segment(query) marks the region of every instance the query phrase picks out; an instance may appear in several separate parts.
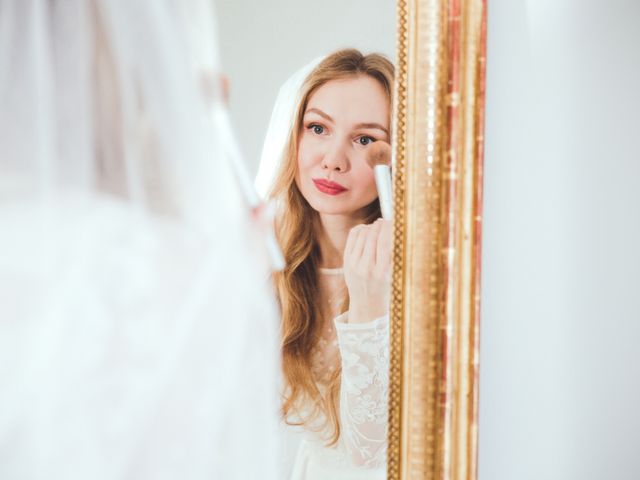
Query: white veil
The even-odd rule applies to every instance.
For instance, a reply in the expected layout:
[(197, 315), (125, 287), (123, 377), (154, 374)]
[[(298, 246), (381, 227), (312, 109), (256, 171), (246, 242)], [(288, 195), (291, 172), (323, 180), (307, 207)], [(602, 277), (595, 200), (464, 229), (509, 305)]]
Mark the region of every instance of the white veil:
[(295, 120), (295, 113), (301, 99), (301, 87), (306, 78), (326, 56), (320, 56), (301, 68), (288, 78), (279, 90), (266, 134), (257, 175), (255, 181), (256, 188), (261, 197), (266, 198), (273, 184), (283, 158), (284, 151), (288, 137)]
[(220, 100), (213, 11), (210, 1), (40, 0), (0, 0), (0, 302), (0, 479), (275, 478), (277, 465), (278, 379), (277, 314), (267, 283), (267, 259), (251, 223), (229, 159), (228, 121)]

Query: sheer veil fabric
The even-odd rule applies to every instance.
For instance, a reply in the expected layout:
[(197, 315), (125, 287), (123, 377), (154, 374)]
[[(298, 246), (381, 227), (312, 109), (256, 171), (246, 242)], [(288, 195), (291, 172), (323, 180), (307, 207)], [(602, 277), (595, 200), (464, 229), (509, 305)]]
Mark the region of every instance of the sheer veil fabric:
[(207, 0), (130, 2), (122, 0), (0, 0), (0, 282), (0, 478), (53, 479), (277, 478), (279, 361), (276, 308), (266, 281), (268, 264), (227, 157), (227, 117), (219, 95), (214, 13)]

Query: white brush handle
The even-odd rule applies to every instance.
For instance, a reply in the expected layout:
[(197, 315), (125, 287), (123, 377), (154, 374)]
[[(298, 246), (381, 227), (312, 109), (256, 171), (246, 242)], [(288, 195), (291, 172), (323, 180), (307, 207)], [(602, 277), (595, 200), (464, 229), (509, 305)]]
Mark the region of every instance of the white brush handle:
[(388, 219), (388, 220), (392, 219), (393, 213), (392, 190), (390, 167), (387, 165), (376, 165), (374, 168), (374, 173), (379, 199), (383, 219)]

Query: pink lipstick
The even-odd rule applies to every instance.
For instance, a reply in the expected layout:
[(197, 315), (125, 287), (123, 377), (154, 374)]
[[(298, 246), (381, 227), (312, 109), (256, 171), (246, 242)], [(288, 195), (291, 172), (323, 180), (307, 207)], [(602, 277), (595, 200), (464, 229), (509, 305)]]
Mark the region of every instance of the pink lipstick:
[(348, 189), (337, 183), (322, 179), (312, 179), (317, 189), (323, 193), (331, 195), (337, 195), (344, 192), (348, 190)]

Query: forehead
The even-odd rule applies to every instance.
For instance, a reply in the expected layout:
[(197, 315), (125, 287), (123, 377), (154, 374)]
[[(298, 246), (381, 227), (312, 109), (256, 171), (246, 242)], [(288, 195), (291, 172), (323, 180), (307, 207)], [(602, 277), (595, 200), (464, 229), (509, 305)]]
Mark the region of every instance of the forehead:
[(332, 80), (319, 87), (310, 97), (306, 109), (316, 108), (321, 110), (333, 118), (335, 122), (347, 124), (376, 122), (385, 126), (389, 125), (390, 102), (385, 90), (379, 82), (370, 76), (363, 75), (346, 79)]

